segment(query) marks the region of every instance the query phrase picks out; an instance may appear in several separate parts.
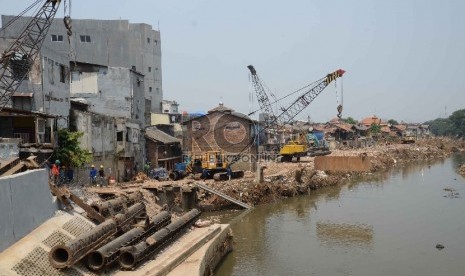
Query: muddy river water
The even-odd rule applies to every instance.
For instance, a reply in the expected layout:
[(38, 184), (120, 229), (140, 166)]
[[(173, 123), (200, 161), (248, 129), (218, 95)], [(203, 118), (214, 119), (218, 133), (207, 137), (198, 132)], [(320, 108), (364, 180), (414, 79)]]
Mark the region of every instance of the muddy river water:
[[(464, 160), (463, 156), (456, 155), (446, 160), (412, 165), (374, 176), (371, 180), (360, 181), (337, 187), (323, 189), (306, 196), (288, 199), (272, 205), (258, 206), (232, 224), (235, 238), (234, 251), (225, 258), (215, 275), (402, 275), (465, 275), (465, 179), (456, 173), (456, 169)], [(227, 221), (234, 214), (222, 213), (223, 219)], [(444, 249), (437, 249), (438, 244), (444, 245)]]

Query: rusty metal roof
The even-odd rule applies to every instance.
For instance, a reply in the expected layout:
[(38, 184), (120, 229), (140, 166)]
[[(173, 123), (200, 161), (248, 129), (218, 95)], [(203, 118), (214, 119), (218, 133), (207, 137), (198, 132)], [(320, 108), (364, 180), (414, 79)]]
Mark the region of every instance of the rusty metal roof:
[(182, 141), (158, 129), (153, 128), (149, 128), (145, 130), (145, 137), (155, 142), (160, 142), (164, 144), (170, 144), (179, 143)]

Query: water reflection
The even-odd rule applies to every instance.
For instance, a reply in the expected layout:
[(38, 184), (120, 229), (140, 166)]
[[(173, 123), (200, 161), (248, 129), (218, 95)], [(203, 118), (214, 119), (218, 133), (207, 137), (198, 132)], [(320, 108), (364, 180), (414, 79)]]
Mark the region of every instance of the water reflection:
[(465, 163), (465, 154), (454, 154), (451, 159), (454, 169), (458, 169), (461, 165)]
[[(325, 188), (312, 193), (311, 195), (287, 199), (275, 204), (257, 206), (248, 214), (232, 225), (235, 238), (235, 248), (217, 271), (217, 275), (394, 275), (464, 275), (465, 263), (458, 261), (465, 252), (461, 245), (465, 244), (465, 220), (460, 219), (465, 211), (465, 199), (461, 198), (448, 199), (443, 197), (448, 192), (462, 192), (465, 186), (465, 180), (458, 178), (455, 169), (465, 158), (455, 156), (447, 161), (419, 163), (414, 163), (409, 166), (396, 168), (389, 172), (373, 174), (371, 178), (341, 186)], [(439, 252), (434, 246), (438, 241), (446, 245), (446, 249)], [(450, 191), (444, 189), (450, 187)]]
[(372, 225), (326, 222), (316, 222), (316, 230), (317, 236), (322, 246), (332, 248), (355, 249), (373, 249), (373, 237), (374, 231)]

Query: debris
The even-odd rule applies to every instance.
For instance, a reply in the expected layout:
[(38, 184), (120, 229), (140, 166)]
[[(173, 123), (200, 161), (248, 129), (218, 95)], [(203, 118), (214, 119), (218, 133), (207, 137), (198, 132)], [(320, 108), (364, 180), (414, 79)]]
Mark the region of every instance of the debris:
[(439, 244), (436, 244), (436, 248), (439, 250), (441, 250), (445, 248), (445, 246), (441, 244), (437, 243)]

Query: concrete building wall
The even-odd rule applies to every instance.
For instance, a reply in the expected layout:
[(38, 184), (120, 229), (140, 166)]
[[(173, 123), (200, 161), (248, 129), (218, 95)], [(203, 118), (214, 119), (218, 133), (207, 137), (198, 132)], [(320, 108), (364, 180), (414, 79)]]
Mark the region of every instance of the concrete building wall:
[(176, 101), (172, 101), (164, 100), (162, 102), (162, 113), (177, 114), (179, 113), (179, 111), (178, 109), (179, 105)]
[(29, 171), (11, 176), (0, 178), (0, 215), (0, 233), (1, 237), (0, 242), (0, 252), (29, 233), (46, 220), (52, 217), (57, 209), (57, 205), (53, 201), (48, 185), (48, 175), (44, 168), (39, 170)]
[(143, 85), (144, 81), (144, 76), (130, 69), (121, 67), (112, 67), (84, 64), (78, 64), (72, 68), (71, 96), (74, 98), (83, 98), (87, 100), (89, 104), (89, 111), (113, 117), (121, 117), (135, 120), (139, 123), (141, 127), (145, 127), (145, 105), (146, 105)]
[[(71, 47), (76, 61), (80, 62), (103, 65), (113, 67), (120, 67), (133, 68), (147, 77), (143, 84), (144, 88), (145, 97), (151, 101), (152, 108), (151, 112), (161, 112), (161, 101), (163, 97), (162, 84), (161, 59), (161, 49), (160, 32), (153, 30), (151, 26), (147, 24), (133, 24), (126, 20), (101, 20), (73, 19), (72, 25), (73, 31), (73, 35), (71, 39)], [(53, 22), (49, 30), (47, 37), (44, 42), (44, 47), (52, 49), (67, 57), (70, 53), (70, 46), (67, 39), (66, 30), (62, 19), (56, 18)], [(15, 37), (19, 34), (28, 18), (24, 17), (5, 30), (5, 35)], [(63, 41), (52, 41), (52, 35), (62, 35)], [(3, 24), (11, 20), (14, 16), (2, 16), (2, 20)], [(85, 41), (80, 41), (82, 36)]]
[[(64, 128), (68, 127), (68, 121), (70, 105), (69, 99), (70, 95), (69, 60), (68, 56), (58, 52), (51, 48), (43, 45), (41, 52), (35, 60), (27, 79), (23, 80), (17, 91), (21, 96), (32, 92), (32, 97), (20, 97), (26, 99), (31, 100), (31, 104), (21, 105), (23, 107), (27, 107), (27, 110), (33, 111), (44, 112), (48, 114), (56, 115), (60, 118), (57, 122), (58, 126)], [(0, 37), (0, 53), (8, 48), (15, 38), (14, 33), (2, 32), (2, 37)], [(15, 26), (14, 23), (10, 28)]]
[[(122, 181), (128, 168), (132, 171), (135, 163), (141, 166), (145, 157), (143, 149), (145, 148), (145, 140), (141, 135), (141, 129), (139, 123), (134, 120), (123, 118), (118, 118), (72, 109), (71, 113), (72, 129), (85, 133), (80, 139), (81, 146), (94, 154), (92, 163), (96, 166), (104, 165), (108, 176), (111, 175), (119, 181)], [(86, 164), (88, 168), (82, 172), (81, 178), (88, 177), (88, 171), (91, 164)]]

